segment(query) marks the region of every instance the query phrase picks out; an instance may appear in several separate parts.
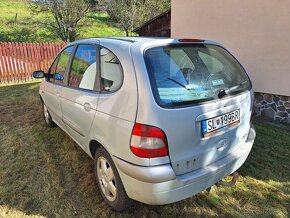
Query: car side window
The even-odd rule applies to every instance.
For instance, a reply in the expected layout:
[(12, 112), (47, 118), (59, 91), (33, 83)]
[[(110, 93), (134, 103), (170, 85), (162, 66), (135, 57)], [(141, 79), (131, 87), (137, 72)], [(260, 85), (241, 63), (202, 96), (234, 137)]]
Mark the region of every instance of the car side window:
[(96, 51), (96, 46), (92, 45), (79, 45), (76, 52), (72, 63), (69, 80), (69, 86), (79, 88), (90, 90), (94, 90), (95, 83), (95, 79), (97, 74)]
[[(65, 79), (65, 74), (70, 58), (70, 56), (73, 50), (73, 46), (71, 46), (62, 51), (54, 62), (52, 66), (51, 65), (50, 74), (60, 73)], [(57, 80), (51, 79), (51, 81), (59, 84), (63, 84), (64, 80)]]
[(101, 76), (101, 87), (102, 91), (111, 92), (118, 90), (121, 87), (123, 79), (123, 72), (121, 64), (119, 60), (112, 52), (107, 49), (103, 47), (101, 47), (100, 52)]

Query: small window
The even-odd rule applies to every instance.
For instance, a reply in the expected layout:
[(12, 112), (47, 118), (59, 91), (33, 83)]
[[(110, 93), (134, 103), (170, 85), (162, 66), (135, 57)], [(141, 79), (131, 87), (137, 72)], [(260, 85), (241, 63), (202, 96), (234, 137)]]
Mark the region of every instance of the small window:
[(74, 87), (90, 90), (94, 90), (95, 80), (97, 72), (96, 57), (96, 46), (92, 45), (79, 45), (73, 60), (70, 75), (69, 82), (69, 86)]
[(101, 87), (102, 91), (112, 92), (117, 90), (121, 87), (123, 78), (122, 68), (119, 60), (112, 52), (105, 48), (101, 48), (100, 52), (101, 56), (100, 60), (101, 66)]
[[(53, 64), (50, 71), (51, 74), (59, 73), (60, 74), (65, 78), (65, 73), (69, 62), (70, 56), (73, 50), (73, 46), (71, 46), (62, 51)], [(56, 83), (63, 84), (63, 81), (65, 80), (55, 80), (51, 79)]]

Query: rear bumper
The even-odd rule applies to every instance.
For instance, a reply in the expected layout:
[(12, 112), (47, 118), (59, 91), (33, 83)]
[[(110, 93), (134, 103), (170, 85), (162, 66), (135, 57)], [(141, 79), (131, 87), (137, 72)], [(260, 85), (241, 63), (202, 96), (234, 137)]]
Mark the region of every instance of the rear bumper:
[(251, 126), (248, 136), (248, 138), (246, 142), (228, 156), (213, 163), (205, 167), (183, 175), (177, 176), (176, 177), (170, 164), (153, 167), (142, 167), (133, 165), (114, 157), (113, 158), (118, 170), (126, 191), (129, 197), (136, 200), (147, 204), (156, 205), (169, 204), (192, 196), (204, 190), (213, 185), (226, 176), (236, 171), (244, 163), (250, 152), (255, 138), (255, 129)]

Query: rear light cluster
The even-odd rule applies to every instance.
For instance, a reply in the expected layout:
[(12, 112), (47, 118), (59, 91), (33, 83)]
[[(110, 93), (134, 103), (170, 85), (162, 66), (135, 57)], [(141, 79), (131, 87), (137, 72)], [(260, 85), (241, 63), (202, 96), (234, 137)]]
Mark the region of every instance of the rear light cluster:
[(160, 129), (156, 127), (151, 126), (137, 123), (136, 122), (133, 128), (130, 147), (131, 151), (137, 156), (147, 158), (152, 158), (166, 156), (168, 155), (168, 149), (166, 137), (165, 133)]

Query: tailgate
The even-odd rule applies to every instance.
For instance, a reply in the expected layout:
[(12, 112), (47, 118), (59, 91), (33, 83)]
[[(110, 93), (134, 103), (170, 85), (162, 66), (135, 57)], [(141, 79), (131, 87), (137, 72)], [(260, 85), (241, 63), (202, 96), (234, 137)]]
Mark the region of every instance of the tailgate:
[[(170, 157), (171, 163), (176, 175), (187, 173), (212, 163), (230, 154), (233, 150), (246, 141), (248, 131), (250, 127), (251, 105), (251, 96), (250, 92), (248, 92), (229, 99), (224, 99), (219, 101), (177, 110), (164, 110), (160, 124), (167, 136)], [(215, 132), (207, 136), (203, 134), (202, 130), (203, 126), (202, 124), (205, 120), (231, 113), (239, 110), (239, 123), (238, 121), (232, 125), (226, 125)]]

